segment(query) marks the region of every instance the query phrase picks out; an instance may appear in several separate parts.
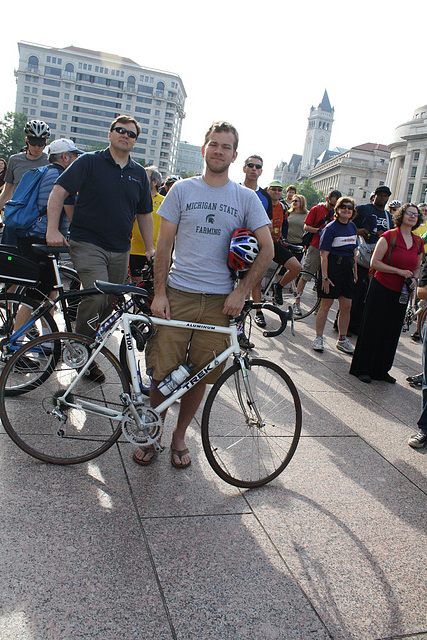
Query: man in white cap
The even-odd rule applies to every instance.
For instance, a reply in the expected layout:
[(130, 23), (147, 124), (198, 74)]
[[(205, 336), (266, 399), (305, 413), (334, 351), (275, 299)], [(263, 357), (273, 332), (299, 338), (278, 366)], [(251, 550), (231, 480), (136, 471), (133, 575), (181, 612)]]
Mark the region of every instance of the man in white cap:
[[(28, 230), (16, 230), (18, 246), (22, 256), (40, 264), (40, 282), (34, 290), (32, 296), (36, 299), (41, 299), (40, 292), (47, 296), (51, 293), (56, 282), (52, 263), (45, 260), (44, 256), (34, 253), (33, 244), (46, 244), (47, 216), (47, 203), (49, 196), (58, 177), (65, 169), (73, 163), (76, 158), (84, 152), (76, 147), (75, 143), (71, 140), (63, 138), (53, 141), (47, 149), (49, 162), (49, 166), (40, 181), (37, 204), (40, 214), (35, 223)], [(70, 196), (65, 202), (61, 215), (60, 226), (63, 233), (67, 234), (69, 223), (73, 214), (75, 198)], [(15, 319), (15, 331), (29, 319), (30, 310), (22, 305)]]

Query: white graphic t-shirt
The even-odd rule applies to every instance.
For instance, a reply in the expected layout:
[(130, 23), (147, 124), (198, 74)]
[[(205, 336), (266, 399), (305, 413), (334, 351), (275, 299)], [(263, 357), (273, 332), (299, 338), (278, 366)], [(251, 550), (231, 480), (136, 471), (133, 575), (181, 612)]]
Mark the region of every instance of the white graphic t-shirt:
[(243, 227), (253, 231), (270, 223), (265, 210), (255, 192), (232, 181), (221, 187), (210, 187), (202, 177), (194, 177), (176, 182), (165, 198), (158, 212), (160, 216), (177, 225), (173, 262), (169, 275), (168, 284), (175, 289), (192, 292), (228, 294), (233, 290), (234, 284), (233, 276), (228, 266), (228, 256), (230, 241), (234, 229)]

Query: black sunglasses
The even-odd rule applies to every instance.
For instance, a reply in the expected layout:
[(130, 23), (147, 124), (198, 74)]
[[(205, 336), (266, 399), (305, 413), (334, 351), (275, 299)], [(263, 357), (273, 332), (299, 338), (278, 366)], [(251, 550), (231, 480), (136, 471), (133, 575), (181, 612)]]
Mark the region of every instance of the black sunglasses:
[(247, 165), (250, 168), (254, 168), (255, 166), (257, 170), (262, 169), (262, 167), (263, 165), (261, 164), (247, 163), (246, 167)]
[(42, 147), (46, 146), (46, 140), (42, 139), (34, 138), (27, 138), (28, 144), (31, 146), (35, 146)]
[(137, 138), (137, 134), (134, 131), (128, 130), (126, 128), (118, 126), (118, 127), (113, 128), (112, 131), (117, 131), (118, 134), (122, 135), (126, 134), (129, 138), (133, 139)]
[(354, 209), (352, 205), (343, 204), (338, 207), (341, 209), (345, 209), (353, 211)]

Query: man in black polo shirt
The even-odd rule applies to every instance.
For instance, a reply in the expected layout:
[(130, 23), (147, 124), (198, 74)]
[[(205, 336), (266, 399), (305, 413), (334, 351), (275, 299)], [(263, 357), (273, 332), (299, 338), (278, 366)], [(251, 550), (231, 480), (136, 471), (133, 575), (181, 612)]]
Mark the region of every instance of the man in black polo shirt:
[[(152, 201), (149, 183), (144, 169), (129, 157), (140, 132), (140, 124), (131, 116), (120, 116), (112, 122), (108, 136), (110, 146), (105, 150), (85, 154), (76, 160), (58, 179), (49, 197), (47, 213), (48, 223), (46, 238), (48, 245), (60, 246), (69, 244), (58, 229), (58, 223), (63, 204), (68, 195), (78, 194), (70, 227), (70, 254), (84, 287), (91, 288), (96, 279), (123, 284), (127, 274), (133, 224), (136, 216), (146, 249), (146, 255), (149, 260), (153, 255), (153, 236)], [(76, 331), (88, 336), (92, 335), (100, 319), (108, 313), (108, 297), (102, 295), (85, 297), (79, 306)]]

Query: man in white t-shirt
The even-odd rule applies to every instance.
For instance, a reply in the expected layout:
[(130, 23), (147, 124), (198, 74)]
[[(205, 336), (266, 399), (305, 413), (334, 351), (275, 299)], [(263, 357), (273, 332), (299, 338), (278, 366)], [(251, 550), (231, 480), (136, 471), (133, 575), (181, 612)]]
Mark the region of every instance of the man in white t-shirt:
[[(269, 227), (269, 220), (256, 194), (229, 179), (229, 166), (237, 158), (238, 135), (234, 127), (224, 121), (212, 124), (206, 135), (202, 153), (206, 162), (203, 176), (178, 181), (167, 195), (159, 210), (162, 219), (155, 260), (154, 275), (155, 296), (150, 308), (156, 317), (228, 326), (229, 316), (236, 317), (241, 312), (247, 295), (258, 281), (271, 261), (274, 252)], [(168, 327), (160, 327), (147, 346), (147, 370), (151, 370), (156, 387), (151, 391), (151, 404), (155, 408), (164, 398), (157, 388), (160, 382), (181, 364), (191, 364), (195, 374), (212, 359), (214, 350), (218, 353), (224, 349), (226, 339), (223, 335), (209, 332), (178, 330)], [(172, 436), (171, 451), (171, 464), (178, 468), (186, 468), (192, 461), (185, 443), (185, 433), (204, 395), (206, 384), (214, 383), (222, 371), (219, 367), (192, 388), (181, 399), (178, 420)], [(229, 245), (233, 230), (240, 227), (246, 227), (255, 234), (259, 245), (259, 254), (251, 268), (236, 286), (228, 264)], [(141, 465), (150, 464), (155, 455), (153, 447), (140, 447), (134, 451), (134, 460)]]

